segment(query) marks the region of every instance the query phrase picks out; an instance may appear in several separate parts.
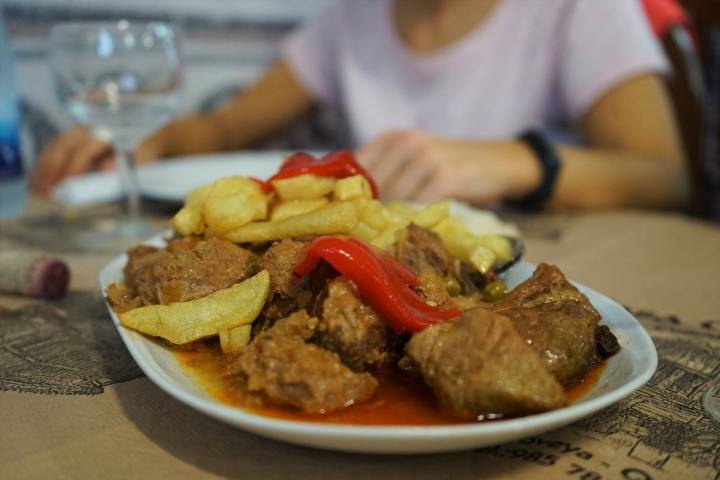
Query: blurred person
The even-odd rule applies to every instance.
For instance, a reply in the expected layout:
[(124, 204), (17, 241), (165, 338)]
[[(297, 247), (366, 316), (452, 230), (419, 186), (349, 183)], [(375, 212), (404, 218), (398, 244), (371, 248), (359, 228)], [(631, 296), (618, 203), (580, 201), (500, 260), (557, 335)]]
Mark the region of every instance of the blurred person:
[[(274, 132), (280, 131), (318, 104), (341, 110), (348, 121), (357, 144), (359, 157), (375, 177), (385, 198), (427, 201), (449, 196), (483, 206), (507, 199), (530, 209), (552, 206), (583, 208), (624, 206), (678, 208), (687, 204), (690, 188), (678, 129), (662, 77), (669, 69), (637, 0), (381, 0), (363, 1), (341, 0), (286, 40), (279, 59), (254, 85), (212, 113), (175, 119), (137, 147), (137, 163), (174, 156), (245, 148)], [(61, 179), (108, 163), (109, 147), (79, 128), (58, 137), (41, 155), (34, 177), (34, 188), (46, 193)]]

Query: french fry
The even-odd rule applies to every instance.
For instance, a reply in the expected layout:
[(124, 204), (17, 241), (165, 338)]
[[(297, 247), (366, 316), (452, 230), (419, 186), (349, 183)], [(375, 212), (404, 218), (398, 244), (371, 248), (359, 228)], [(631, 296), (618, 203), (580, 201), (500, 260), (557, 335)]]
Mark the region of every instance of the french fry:
[(243, 243), (252, 242), (257, 243), (309, 235), (345, 234), (353, 230), (358, 225), (358, 219), (353, 205), (349, 202), (331, 202), (323, 208), (297, 216), (275, 221), (251, 223), (225, 233), (224, 238), (236, 243)]
[(476, 269), (482, 273), (486, 273), (491, 268), (497, 257), (492, 250), (478, 242), (478, 237), (470, 235), (447, 235), (441, 237), (448, 251), (454, 256), (473, 265)]
[(350, 201), (354, 206), (360, 222), (364, 223), (378, 232), (384, 230), (388, 223), (389, 216), (383, 205), (380, 201), (366, 198), (355, 198)]
[(205, 229), (205, 225), (201, 213), (202, 207), (212, 188), (212, 183), (195, 189), (186, 195), (184, 207), (177, 212), (171, 220), (171, 224), (176, 233), (182, 236), (186, 236), (203, 233)]
[(389, 222), (389, 215), (382, 203), (377, 200), (369, 200), (366, 205), (365, 208), (360, 215), (360, 220), (377, 231), (383, 231), (387, 226)]
[(350, 236), (366, 242), (370, 242), (371, 241), (378, 236), (379, 232), (366, 224), (360, 221), (355, 228), (349, 233)]
[(392, 245), (396, 242), (401, 231), (409, 225), (410, 221), (409, 220), (405, 220), (398, 223), (391, 223), (375, 238), (370, 243), (373, 245), (384, 250), (389, 250)]
[(468, 259), (469, 263), (475, 267), (480, 272), (484, 274), (489, 271), (496, 259), (494, 252), (488, 248), (482, 245), (475, 245), (471, 251)]
[(442, 237), (450, 235), (470, 235), (467, 229), (463, 223), (455, 218), (451, 217), (448, 217), (437, 224), (431, 229), (437, 233)]
[(372, 189), (369, 183), (365, 177), (361, 175), (356, 175), (344, 178), (337, 181), (334, 186), (333, 196), (333, 200), (340, 201), (345, 201), (357, 198), (362, 198), (371, 199), (373, 195)]
[(261, 192), (247, 192), (241, 191), (226, 196), (218, 197), (211, 195), (205, 200), (202, 209), (202, 215), (209, 230), (218, 235), (249, 223), (255, 220), (264, 220), (267, 216), (267, 197)]
[(232, 176), (223, 178), (194, 190), (187, 195), (184, 208), (177, 213), (171, 221), (172, 226), (179, 235), (184, 236), (203, 233), (207, 226), (213, 233), (220, 234), (227, 230), (241, 226), (251, 221), (265, 219), (267, 215), (267, 198), (257, 183), (248, 178), (240, 176)]
[(205, 201), (208, 197), (213, 187), (213, 183), (210, 183), (195, 189), (186, 195), (185, 203), (185, 207), (192, 208), (200, 210)]
[(310, 174), (305, 174), (289, 178), (274, 180), (272, 182), (273, 187), (282, 200), (303, 200), (319, 198), (329, 194), (333, 192), (336, 181), (336, 179), (328, 177), (322, 177)]
[(237, 176), (232, 176), (221, 178), (211, 183), (209, 192), (207, 194), (206, 199), (212, 197), (225, 197), (234, 194), (241, 193), (245, 193), (251, 196), (257, 196), (263, 193), (259, 184), (247, 177), (235, 175)]
[(459, 258), (464, 261), (468, 261), (469, 259), (470, 253), (475, 244), (474, 238), (472, 236), (464, 235), (440, 235), (443, 242), (450, 253), (454, 256)]
[(481, 235), (476, 237), (477, 239), (477, 243), (486, 247), (494, 253), (497, 259), (505, 261), (511, 259), (513, 254), (512, 250), (512, 246), (506, 237), (498, 235)]
[(226, 289), (217, 291), (207, 296), (195, 300), (164, 305), (153, 305), (141, 307), (118, 314), (121, 324), (149, 335), (163, 338), (175, 344), (183, 344), (218, 334), (222, 330), (228, 329), (252, 323), (262, 310), (269, 293), (270, 280), (268, 272), (264, 270), (251, 278)]
[(349, 201), (354, 207), (359, 219), (367, 207), (370, 200), (365, 198), (355, 198)]
[(449, 202), (446, 200), (430, 204), (417, 212), (412, 217), (412, 221), (417, 225), (424, 228), (431, 228), (443, 220), (449, 217), (450, 213)]
[(329, 203), (329, 200), (325, 197), (320, 197), (320, 198), (305, 200), (293, 200), (281, 202), (273, 208), (271, 215), (271, 220), (281, 220), (310, 212), (323, 207)]
[(233, 328), (220, 330), (218, 334), (221, 350), (226, 354), (235, 354), (240, 352), (243, 348), (249, 344), (250, 340), (252, 326), (251, 324), (238, 326)]
[(171, 224), (175, 232), (182, 236), (197, 235), (201, 234), (205, 231), (205, 226), (201, 212), (196, 208), (186, 207), (181, 208), (171, 219)]
[(385, 205), (385, 207), (388, 211), (402, 218), (408, 219), (412, 219), (416, 212), (416, 210), (406, 203), (402, 202), (390, 202)]

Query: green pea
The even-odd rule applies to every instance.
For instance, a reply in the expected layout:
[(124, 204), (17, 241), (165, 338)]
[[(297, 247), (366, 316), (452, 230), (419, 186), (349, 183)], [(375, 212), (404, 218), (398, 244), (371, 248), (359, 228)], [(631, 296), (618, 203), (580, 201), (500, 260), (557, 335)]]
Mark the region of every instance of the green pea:
[(449, 295), (452, 297), (459, 295), (461, 292), (461, 286), (457, 279), (453, 276), (446, 276), (444, 279), (445, 286), (447, 290)]
[(505, 284), (500, 280), (496, 280), (486, 285), (484, 289), (483, 294), (485, 300), (490, 302), (494, 302), (503, 299), (507, 294), (507, 288)]

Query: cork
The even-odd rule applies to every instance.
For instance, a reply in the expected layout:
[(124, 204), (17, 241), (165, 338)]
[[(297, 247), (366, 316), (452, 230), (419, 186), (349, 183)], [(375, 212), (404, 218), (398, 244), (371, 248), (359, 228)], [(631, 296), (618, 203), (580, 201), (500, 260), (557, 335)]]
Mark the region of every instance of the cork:
[(44, 255), (35, 251), (14, 250), (10, 251), (0, 252), (0, 293), (23, 295), (43, 299), (58, 299), (65, 295), (68, 289), (70, 278), (70, 272), (66, 262), (59, 258)]

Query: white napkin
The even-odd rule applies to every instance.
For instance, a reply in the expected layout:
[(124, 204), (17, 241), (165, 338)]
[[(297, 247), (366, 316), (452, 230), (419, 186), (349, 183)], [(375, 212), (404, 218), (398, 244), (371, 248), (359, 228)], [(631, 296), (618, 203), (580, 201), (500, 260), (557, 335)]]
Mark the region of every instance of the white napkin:
[(108, 172), (96, 172), (68, 178), (62, 181), (52, 192), (52, 196), (55, 201), (59, 202), (68, 207), (78, 207), (96, 204), (116, 201), (122, 198), (123, 194), (122, 184), (116, 171), (110, 171)]

